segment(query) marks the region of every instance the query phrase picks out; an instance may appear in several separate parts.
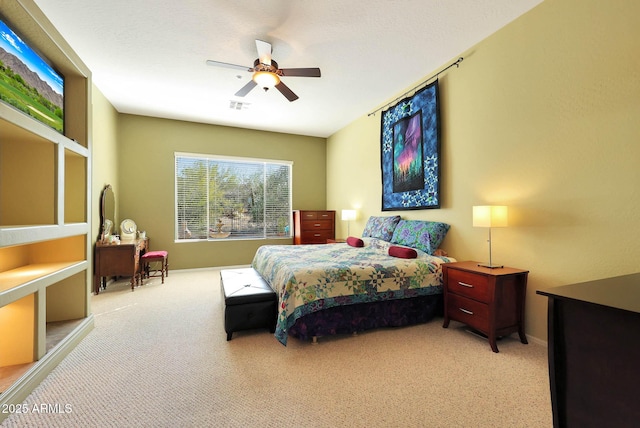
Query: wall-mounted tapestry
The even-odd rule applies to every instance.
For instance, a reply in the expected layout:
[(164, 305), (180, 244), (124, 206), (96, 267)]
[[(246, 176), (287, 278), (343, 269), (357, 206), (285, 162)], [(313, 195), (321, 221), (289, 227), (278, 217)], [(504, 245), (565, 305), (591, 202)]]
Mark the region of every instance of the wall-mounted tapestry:
[(404, 99), (382, 113), (381, 146), (382, 190), (382, 211), (440, 208), (440, 122), (438, 92), (438, 81), (436, 80), (410, 97)]

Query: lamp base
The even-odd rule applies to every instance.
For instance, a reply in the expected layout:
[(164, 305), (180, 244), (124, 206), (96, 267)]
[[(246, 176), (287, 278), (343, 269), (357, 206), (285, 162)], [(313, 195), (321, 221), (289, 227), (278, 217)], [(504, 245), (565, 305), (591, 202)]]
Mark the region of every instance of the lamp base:
[(478, 266), (483, 267), (484, 267), (491, 269), (502, 268), (505, 266), (503, 265), (499, 265), (487, 263), (479, 263)]

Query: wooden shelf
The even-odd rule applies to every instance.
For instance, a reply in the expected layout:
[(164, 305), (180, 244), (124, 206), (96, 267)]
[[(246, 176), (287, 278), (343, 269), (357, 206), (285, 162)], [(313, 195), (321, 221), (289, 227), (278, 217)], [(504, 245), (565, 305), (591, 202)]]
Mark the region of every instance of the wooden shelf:
[[(85, 261), (46, 263), (28, 265), (0, 273), (0, 306), (9, 302), (3, 302), (11, 292), (31, 286), (48, 286), (47, 282), (52, 283), (57, 282), (62, 279), (87, 268)], [(49, 277), (49, 282), (39, 281), (46, 278)], [(36, 290), (28, 290), (31, 292)]]
[(36, 363), (26, 363), (22, 364), (0, 367), (0, 394), (6, 390), (22, 376)]

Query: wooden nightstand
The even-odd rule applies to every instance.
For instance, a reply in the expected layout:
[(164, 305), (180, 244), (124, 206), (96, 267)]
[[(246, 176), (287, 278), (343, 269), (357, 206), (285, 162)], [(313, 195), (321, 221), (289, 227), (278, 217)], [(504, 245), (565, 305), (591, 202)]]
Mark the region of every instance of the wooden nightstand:
[(528, 271), (507, 267), (490, 269), (478, 266), (478, 262), (471, 261), (448, 263), (443, 264), (444, 308), (444, 328), (448, 327), (450, 319), (464, 323), (487, 336), (493, 352), (499, 352), (496, 343), (496, 338), (518, 332), (521, 342), (527, 344), (524, 328), (524, 320), (526, 289)]

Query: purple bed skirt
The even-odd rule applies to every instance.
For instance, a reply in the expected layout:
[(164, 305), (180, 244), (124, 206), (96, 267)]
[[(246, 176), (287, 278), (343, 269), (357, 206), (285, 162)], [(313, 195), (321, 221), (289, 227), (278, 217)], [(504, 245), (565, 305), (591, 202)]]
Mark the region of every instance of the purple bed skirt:
[(443, 301), (442, 294), (411, 298), (350, 305), (330, 308), (308, 314), (298, 319), (294, 325), (289, 328), (288, 335), (305, 341), (315, 337), (340, 334), (349, 334), (382, 327), (395, 327), (425, 323), (437, 316), (442, 315)]

